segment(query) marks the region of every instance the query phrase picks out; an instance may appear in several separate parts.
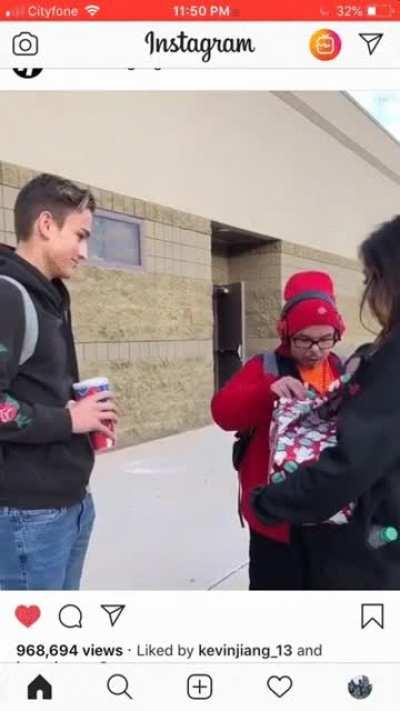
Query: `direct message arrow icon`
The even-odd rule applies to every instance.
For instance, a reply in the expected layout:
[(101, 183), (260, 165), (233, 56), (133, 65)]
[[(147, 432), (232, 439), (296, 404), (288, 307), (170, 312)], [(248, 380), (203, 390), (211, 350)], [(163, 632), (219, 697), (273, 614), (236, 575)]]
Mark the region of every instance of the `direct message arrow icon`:
[(380, 43), (383, 37), (383, 33), (359, 33), (360, 38), (367, 44), (369, 55), (372, 56), (375, 51)]
[(111, 626), (114, 626), (118, 620), (127, 605), (101, 605), (101, 607), (108, 615), (110, 620)]

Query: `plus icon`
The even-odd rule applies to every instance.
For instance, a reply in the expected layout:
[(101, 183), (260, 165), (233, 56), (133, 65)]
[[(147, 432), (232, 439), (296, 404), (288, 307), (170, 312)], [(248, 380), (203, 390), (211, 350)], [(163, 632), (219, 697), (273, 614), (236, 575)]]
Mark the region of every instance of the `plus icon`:
[(188, 697), (194, 700), (207, 700), (211, 698), (213, 691), (213, 686), (212, 677), (206, 674), (194, 674), (189, 676), (187, 680), (187, 693)]

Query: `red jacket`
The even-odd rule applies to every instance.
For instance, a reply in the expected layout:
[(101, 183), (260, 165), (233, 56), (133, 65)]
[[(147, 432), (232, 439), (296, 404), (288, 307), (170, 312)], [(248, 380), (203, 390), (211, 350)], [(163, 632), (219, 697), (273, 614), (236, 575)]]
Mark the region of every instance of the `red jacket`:
[[(269, 538), (283, 542), (289, 542), (290, 525), (286, 522), (271, 526), (263, 524), (255, 515), (250, 505), (250, 494), (254, 488), (265, 485), (269, 461), (269, 431), (272, 415), (273, 405), (276, 395), (270, 390), (272, 383), (282, 377), (263, 372), (263, 358), (256, 356), (247, 362), (214, 396), (211, 403), (211, 409), (214, 420), (223, 429), (229, 431), (244, 431), (256, 428), (242, 461), (239, 474), (241, 486), (241, 512), (251, 529)], [(329, 357), (330, 365), (335, 375), (340, 376), (337, 357), (331, 353)], [(276, 352), (284, 354), (281, 346)]]

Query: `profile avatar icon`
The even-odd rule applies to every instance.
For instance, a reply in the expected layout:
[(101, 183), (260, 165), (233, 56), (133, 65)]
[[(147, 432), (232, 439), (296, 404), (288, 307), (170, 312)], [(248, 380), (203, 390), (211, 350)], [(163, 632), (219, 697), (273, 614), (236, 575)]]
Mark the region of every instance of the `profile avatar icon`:
[(365, 699), (371, 694), (372, 690), (372, 685), (370, 682), (368, 677), (364, 675), (354, 677), (349, 683), (348, 686), (348, 690), (352, 697), (356, 699)]

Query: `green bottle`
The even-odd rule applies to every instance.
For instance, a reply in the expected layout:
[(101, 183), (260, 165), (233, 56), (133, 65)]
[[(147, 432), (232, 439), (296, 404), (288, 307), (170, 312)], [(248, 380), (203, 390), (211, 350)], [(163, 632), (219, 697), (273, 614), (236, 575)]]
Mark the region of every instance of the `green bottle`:
[(283, 472), (275, 472), (271, 477), (271, 482), (274, 483), (279, 483), (283, 481), (285, 481), (286, 478)]
[(296, 462), (292, 461), (288, 461), (284, 466), (284, 471), (288, 473), (292, 473), (297, 470), (298, 466)]
[(382, 526), (376, 525), (371, 527), (368, 537), (368, 543), (372, 548), (377, 549), (389, 543), (397, 541), (399, 535), (398, 531), (395, 527), (389, 526)]

